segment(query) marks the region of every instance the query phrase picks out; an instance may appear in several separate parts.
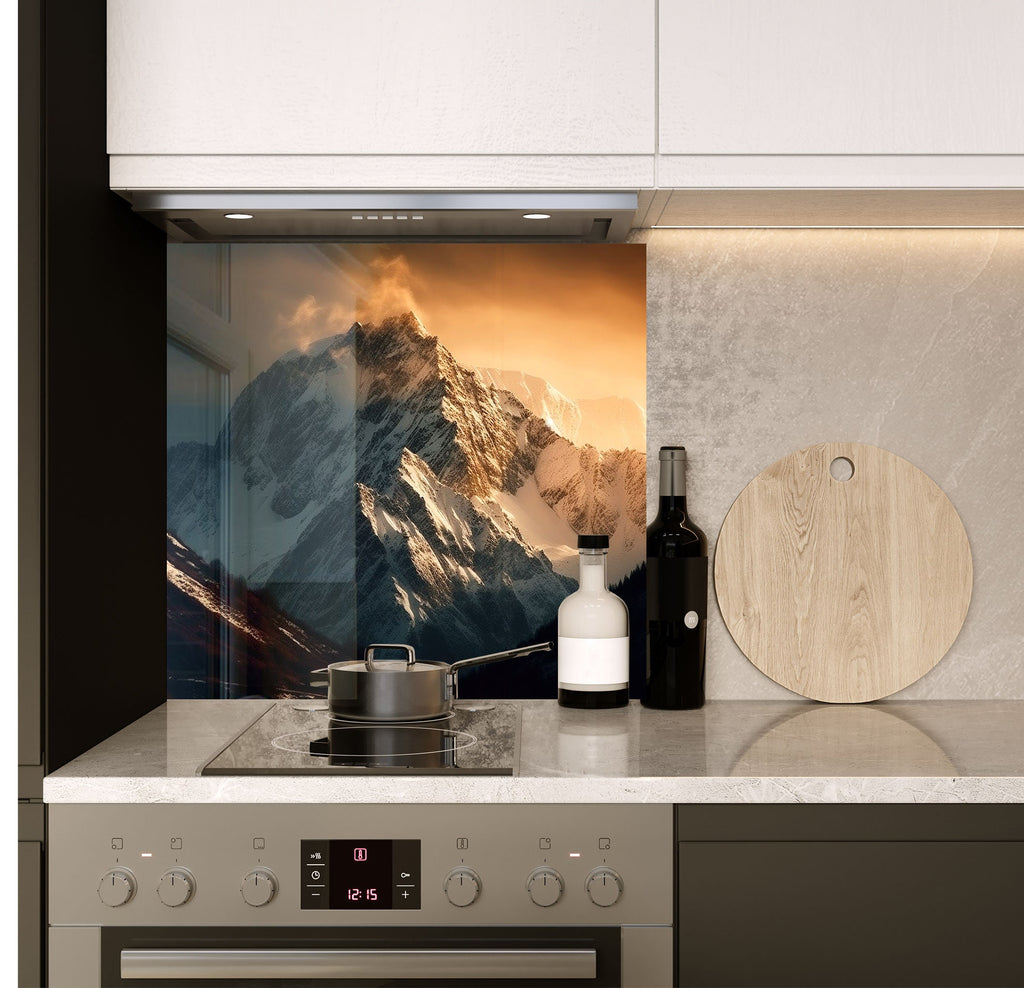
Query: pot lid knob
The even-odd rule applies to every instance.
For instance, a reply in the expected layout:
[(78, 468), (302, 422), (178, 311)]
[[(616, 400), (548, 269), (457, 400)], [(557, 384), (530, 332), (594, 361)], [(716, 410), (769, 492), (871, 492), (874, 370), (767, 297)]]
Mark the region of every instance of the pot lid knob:
[(411, 668), (415, 663), (415, 652), (413, 647), (405, 644), (381, 644), (379, 643), (368, 646), (365, 651), (365, 663), (367, 670), (374, 671), (378, 669), (373, 660), (373, 654), (375, 650), (391, 649), (404, 650), (407, 654), (407, 660), (405, 669)]

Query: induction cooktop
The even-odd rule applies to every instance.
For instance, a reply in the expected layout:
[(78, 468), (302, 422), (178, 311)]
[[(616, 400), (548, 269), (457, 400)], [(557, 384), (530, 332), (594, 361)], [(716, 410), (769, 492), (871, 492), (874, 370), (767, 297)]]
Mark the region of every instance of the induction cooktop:
[(202, 769), (200, 775), (435, 774), (511, 775), (517, 770), (521, 713), (519, 704), (508, 701), (457, 701), (451, 714), (437, 720), (396, 724), (377, 724), (330, 719), (326, 703), (307, 700), (280, 700), (218, 753)]

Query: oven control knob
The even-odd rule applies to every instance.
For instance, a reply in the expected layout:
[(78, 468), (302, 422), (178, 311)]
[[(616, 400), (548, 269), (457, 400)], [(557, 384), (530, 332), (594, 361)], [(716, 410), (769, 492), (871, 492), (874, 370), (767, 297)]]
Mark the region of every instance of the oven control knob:
[(560, 898), (564, 890), (564, 883), (560, 874), (552, 868), (546, 867), (538, 867), (531, 872), (527, 879), (526, 887), (532, 901), (537, 905), (547, 907), (554, 905)]
[(132, 872), (124, 868), (113, 868), (103, 875), (97, 889), (100, 900), (106, 905), (112, 907), (118, 907), (127, 903), (134, 897), (137, 889), (137, 882)]
[(268, 904), (275, 896), (278, 890), (278, 883), (276, 875), (269, 869), (262, 867), (256, 867), (245, 875), (242, 881), (240, 892), (243, 899), (249, 906), (258, 907)]
[(481, 880), (476, 872), (468, 868), (460, 867), (449, 872), (445, 879), (444, 886), (445, 895), (451, 904), (460, 907), (470, 906), (479, 897), (481, 889)]
[(187, 869), (179, 867), (166, 871), (161, 878), (157, 888), (157, 896), (163, 904), (172, 907), (176, 907), (186, 904), (194, 896), (196, 885), (195, 876)]
[(606, 907), (615, 904), (621, 896), (623, 891), (623, 881), (616, 871), (606, 867), (599, 867), (590, 872), (585, 881), (585, 888), (592, 902), (599, 906)]

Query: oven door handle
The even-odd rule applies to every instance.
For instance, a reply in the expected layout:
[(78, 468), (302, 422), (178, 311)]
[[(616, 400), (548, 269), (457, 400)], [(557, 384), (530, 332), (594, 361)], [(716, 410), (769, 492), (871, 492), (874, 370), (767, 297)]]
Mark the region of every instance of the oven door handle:
[(121, 951), (121, 979), (185, 979), (206, 980), (229, 979), (357, 979), (361, 978), (438, 980), (481, 979), (594, 980), (597, 975), (596, 949), (389, 949), (125, 949)]

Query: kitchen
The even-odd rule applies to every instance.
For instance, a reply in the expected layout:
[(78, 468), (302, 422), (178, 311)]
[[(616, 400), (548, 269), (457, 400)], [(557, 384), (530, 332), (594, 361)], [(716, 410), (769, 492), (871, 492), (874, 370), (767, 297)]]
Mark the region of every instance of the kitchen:
[[(1015, 454), (1021, 432), (1021, 162), (1020, 11), (1012, 4), (835, 7), (811, 20), (806, 5), (662, 3), (379, 5), (372, 15), (354, 5), (310, 3), (281, 21), (270, 4), (90, 4), (45, 4), (45, 133), (21, 141), (22, 175), (37, 173), (47, 198), (42, 232), (25, 216), (21, 246), (45, 248), (46, 506), (41, 524), (30, 516), (41, 486), (32, 466), (39, 314), (24, 329), (22, 525), (40, 548), (23, 548), (21, 623), (45, 629), (45, 652), (22, 658), (21, 684), (46, 678), (45, 711), (19, 760), (39, 795), (21, 793), (25, 861), (49, 854), (49, 921), (75, 948), (49, 947), (53, 963), (102, 956), (105, 984), (118, 928), (199, 925), (217, 918), (209, 869), (230, 861), (232, 927), (269, 925), (295, 891), (300, 841), (423, 840), (424, 896), (460, 867), (477, 873), (479, 901), (419, 918), (432, 929), (537, 926), (535, 951), (562, 926), (578, 931), (566, 950), (658, 959), (661, 980), (612, 973), (610, 983), (751, 984), (1021, 984), (1007, 929), (1007, 885), (1021, 876), (1021, 578)], [(635, 204), (624, 231), (610, 220), (597, 250), (646, 253), (646, 448), (685, 443), (693, 514), (714, 544), (736, 498), (765, 467), (820, 442), (855, 441), (887, 449), (925, 471), (954, 505), (969, 538), (974, 570), (968, 615), (947, 654), (890, 700), (864, 705), (810, 703), (761, 673), (734, 642), (711, 580), (707, 616), (707, 706), (699, 711), (569, 710), (549, 698), (520, 700), (517, 762), (511, 775), (271, 776), (196, 775), (267, 706), (265, 699), (219, 699), (216, 718), (167, 697), (166, 602), (158, 565), (168, 461), (155, 442), (167, 420), (168, 247), (165, 220), (209, 221), (198, 192), (248, 189), (241, 201), (216, 200), (208, 213), (241, 210), (277, 190), (368, 190), (464, 193), (467, 224), (515, 192), (513, 228), (476, 228), (469, 239), (533, 237), (523, 211), (565, 208), (576, 194), (631, 191)], [(135, 835), (138, 921), (96, 902), (96, 880), (113, 867), (111, 819)], [(196, 880), (194, 901), (169, 910), (154, 890), (176, 859)], [(256, 910), (236, 896), (237, 882), (260, 867), (275, 873), (281, 897)], [(402, 910), (350, 911), (336, 922), (376, 938), (403, 923)], [(267, 832), (193, 851), (195, 827), (228, 838), (262, 806)], [(550, 866), (565, 892), (548, 908), (530, 901), (527, 876)], [(605, 866), (621, 881), (621, 902), (599, 907), (584, 882)], [(68, 858), (66, 836), (93, 825), (104, 830), (102, 849)], [(532, 843), (506, 866), (493, 844), (505, 829)], [(658, 472), (647, 456), (646, 520), (657, 511)], [(472, 832), (452, 834), (439, 809), (456, 805)], [(279, 223), (325, 218), (286, 200)], [(155, 223), (141, 218), (147, 192), (194, 196), (152, 203)], [(276, 920), (282, 927), (317, 927), (303, 912)], [(811, 944), (788, 942), (785, 931), (807, 925)], [(78, 901), (114, 919), (76, 919)], [(278, 864), (270, 833), (291, 844)], [(939, 952), (959, 931), (971, 945)], [(84, 587), (82, 555), (98, 546)], [(902, 891), (879, 901), (882, 878)], [(46, 579), (46, 615), (33, 589)], [(82, 251), (85, 231), (105, 249)], [(458, 21), (460, 38), (437, 29)], [(310, 808), (327, 814), (308, 829)]]

